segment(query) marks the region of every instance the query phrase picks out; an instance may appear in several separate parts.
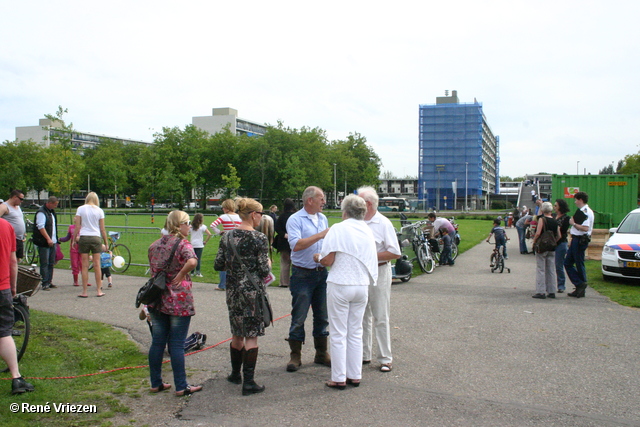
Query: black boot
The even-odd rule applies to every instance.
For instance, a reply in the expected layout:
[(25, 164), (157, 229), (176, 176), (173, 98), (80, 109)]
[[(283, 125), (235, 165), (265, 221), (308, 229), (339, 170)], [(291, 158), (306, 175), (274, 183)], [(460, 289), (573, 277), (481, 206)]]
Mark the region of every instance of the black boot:
[(322, 364), (329, 367), (331, 366), (331, 360), (330, 355), (328, 351), (328, 337), (314, 337), (314, 344), (316, 352), (314, 359), (314, 363), (318, 364)]
[(231, 360), (232, 372), (228, 375), (227, 380), (235, 384), (241, 384), (242, 382), (241, 370), (243, 361), (243, 356), (245, 351), (244, 347), (240, 350), (234, 348), (230, 344), (230, 356)]
[(262, 392), (265, 390), (265, 386), (260, 386), (255, 383), (254, 379), (254, 375), (258, 354), (258, 347), (246, 350), (245, 349), (243, 360), (243, 384), (242, 395), (244, 396)]

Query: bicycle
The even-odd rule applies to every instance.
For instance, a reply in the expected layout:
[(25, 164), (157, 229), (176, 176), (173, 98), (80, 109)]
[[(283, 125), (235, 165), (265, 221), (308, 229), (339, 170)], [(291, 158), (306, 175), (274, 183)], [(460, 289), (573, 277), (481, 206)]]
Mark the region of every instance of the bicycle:
[[(39, 252), (33, 241), (33, 235), (25, 241), (24, 248), (24, 257), (22, 260), (22, 264), (31, 265), (35, 264), (39, 264)], [(25, 222), (25, 226), (27, 230), (32, 230), (34, 225), (32, 221), (26, 218)]]
[[(131, 252), (127, 246), (121, 243), (117, 243), (120, 237), (120, 232), (116, 232), (108, 231), (109, 241), (109, 245), (108, 249), (112, 254), (112, 262), (110, 267), (113, 272), (120, 273), (124, 273), (128, 268), (131, 262)], [(113, 262), (113, 259), (118, 256), (122, 257), (125, 261), (121, 267), (116, 267)], [(93, 267), (93, 264), (94, 263), (90, 262), (89, 269), (90, 271)]]
[(430, 275), (434, 271), (435, 265), (435, 261), (425, 233), (423, 227), (427, 221), (420, 221), (406, 226), (402, 228), (403, 234), (408, 233), (410, 237), (412, 246), (416, 257), (411, 260), (412, 261), (417, 259), (419, 265), (422, 271)]
[[(14, 311), (14, 323), (11, 334), (16, 346), (17, 360), (20, 361), (26, 351), (29, 342), (30, 332), (30, 319), (29, 308), (27, 302), (27, 298), (33, 295), (38, 291), (41, 280), (41, 276), (32, 268), (19, 266), (18, 275), (17, 293), (12, 302)], [(0, 359), (0, 372), (7, 372), (9, 369), (3, 359)]]
[[(510, 268), (505, 267), (505, 259), (503, 254), (504, 246), (497, 246), (499, 247), (494, 247), (493, 252), (490, 259), (491, 265), (490, 263), (491, 274), (497, 270), (502, 274), (505, 268), (509, 274), (510, 272)], [(487, 243), (496, 245), (488, 241)]]

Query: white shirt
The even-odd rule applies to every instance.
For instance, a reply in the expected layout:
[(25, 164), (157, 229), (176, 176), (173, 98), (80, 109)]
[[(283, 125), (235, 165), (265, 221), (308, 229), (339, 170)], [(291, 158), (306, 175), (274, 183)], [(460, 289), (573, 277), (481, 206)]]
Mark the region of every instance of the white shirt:
[(376, 250), (378, 253), (388, 251), (397, 255), (401, 255), (401, 251), (399, 246), (395, 228), (393, 226), (390, 220), (379, 212), (378, 212), (369, 220), (364, 222), (369, 226), (373, 233), (376, 245)]
[(207, 228), (203, 223), (199, 228), (198, 230), (193, 230), (193, 228), (190, 228), (191, 242), (193, 248), (203, 248), (204, 246), (204, 233), (207, 229)]
[(100, 237), (101, 235), (99, 220), (105, 218), (104, 211), (97, 206), (85, 204), (81, 206), (77, 209), (76, 215), (82, 218), (79, 234), (81, 236), (96, 236)]
[(375, 241), (372, 230), (363, 221), (349, 218), (331, 227), (322, 242), (321, 258), (332, 252), (336, 252), (334, 263), (330, 268), (327, 281), (341, 285), (368, 285), (376, 283), (378, 275), (378, 265)]
[(574, 227), (571, 228), (570, 233), (572, 235), (578, 236), (586, 234), (591, 235), (593, 230), (593, 227), (595, 216), (593, 212), (586, 203), (580, 210), (586, 214), (587, 218), (581, 225), (590, 227), (587, 231), (581, 231)]

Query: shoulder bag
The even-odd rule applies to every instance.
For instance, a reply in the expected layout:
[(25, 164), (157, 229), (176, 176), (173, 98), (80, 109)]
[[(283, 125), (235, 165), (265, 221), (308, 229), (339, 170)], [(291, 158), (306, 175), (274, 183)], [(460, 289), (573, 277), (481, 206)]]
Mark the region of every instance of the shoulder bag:
[(138, 291), (135, 302), (135, 307), (137, 308), (142, 304), (148, 305), (156, 303), (160, 298), (162, 294), (166, 289), (166, 269), (170, 266), (176, 251), (182, 239), (178, 238), (172, 249), (171, 253), (162, 270), (159, 271), (144, 284)]
[[(273, 324), (273, 313), (269, 298), (264, 285), (262, 285), (255, 275), (249, 272), (249, 271), (242, 259), (238, 254), (235, 242), (233, 239), (235, 230), (231, 230), (228, 237), (230, 246), (235, 256), (242, 266), (243, 270), (255, 288), (257, 292), (255, 303), (258, 315), (265, 327)], [(268, 278), (272, 276), (271, 274)]]
[(551, 230), (546, 229), (547, 220), (544, 217), (543, 224), (543, 230), (540, 236), (537, 240), (534, 246), (536, 253), (551, 251), (555, 251), (556, 247), (557, 247), (556, 234)]

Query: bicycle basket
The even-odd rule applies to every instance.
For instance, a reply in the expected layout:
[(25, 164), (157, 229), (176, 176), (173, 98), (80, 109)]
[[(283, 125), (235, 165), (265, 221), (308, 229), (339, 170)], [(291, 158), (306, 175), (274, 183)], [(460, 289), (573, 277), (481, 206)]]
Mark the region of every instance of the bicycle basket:
[(40, 283), (42, 278), (35, 270), (33, 267), (20, 266), (18, 266), (17, 289), (17, 294), (23, 294), (27, 296), (31, 296), (35, 294), (39, 288)]

